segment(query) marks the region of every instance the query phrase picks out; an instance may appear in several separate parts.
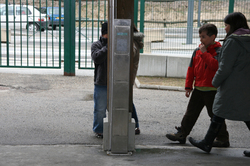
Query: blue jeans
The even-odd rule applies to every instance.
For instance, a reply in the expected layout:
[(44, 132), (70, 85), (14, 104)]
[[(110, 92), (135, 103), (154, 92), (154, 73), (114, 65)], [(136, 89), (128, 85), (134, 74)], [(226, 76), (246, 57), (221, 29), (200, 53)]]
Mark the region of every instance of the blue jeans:
[(96, 133), (103, 133), (103, 118), (107, 117), (106, 116), (107, 102), (107, 86), (95, 85), (94, 88), (94, 114), (93, 127), (93, 131)]
[[(103, 118), (107, 117), (106, 116), (107, 102), (107, 86), (94, 85), (94, 116), (93, 127), (93, 131), (96, 133), (103, 133)], [(135, 120), (135, 127), (138, 128), (139, 128), (139, 123), (136, 111), (136, 109), (133, 102), (133, 107), (132, 118), (136, 119)]]

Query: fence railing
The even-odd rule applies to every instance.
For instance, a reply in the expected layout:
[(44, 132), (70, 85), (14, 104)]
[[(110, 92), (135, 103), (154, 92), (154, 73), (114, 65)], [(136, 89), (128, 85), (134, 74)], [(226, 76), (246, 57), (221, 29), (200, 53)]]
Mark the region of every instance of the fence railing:
[[(0, 6), (0, 23), (1, 21), (0, 32), (1, 41), (0, 48), (0, 67), (7, 67), (30, 68), (61, 68), (61, 55), (62, 51), (61, 46), (63, 42), (62, 37), (61, 25), (62, 25), (61, 21), (50, 20), (48, 13), (43, 13), (40, 11), (42, 7), (47, 8), (50, 3), (52, 7), (57, 6), (61, 6), (61, 0), (57, 2), (52, 1), (30, 0), (14, 0), (12, 1), (2, 0)], [(57, 25), (59, 27), (59, 31), (55, 31), (54, 29), (50, 29), (50, 25)], [(63, 18), (61, 13), (57, 17)], [(52, 11), (52, 15), (56, 16)]]
[[(142, 28), (139, 29), (144, 32), (146, 36), (145, 41), (144, 53), (162, 54), (191, 56), (192, 50), (196, 48), (200, 42), (198, 37), (198, 28), (203, 24), (207, 23), (211, 23), (215, 24), (219, 28), (219, 33), (216, 41), (225, 37), (223, 18), (230, 12), (237, 11), (242, 12), (246, 16), (249, 21), (250, 17), (250, 0), (192, 0), (193, 2), (193, 28), (191, 36), (193, 37), (191, 44), (187, 42), (186, 38), (187, 38), (189, 32), (186, 30), (188, 26), (188, 0), (142, 0), (138, 1), (139, 5), (138, 14), (138, 21), (137, 26)], [(141, 19), (141, 15), (143, 15), (143, 19)]]
[(108, 0), (104, 0), (100, 1), (101, 0), (93, 1), (84, 1), (79, 0), (79, 2), (76, 2), (76, 34), (79, 42), (77, 43), (78, 47), (78, 51), (77, 55), (78, 59), (78, 68), (81, 69), (92, 69), (94, 68), (94, 64), (91, 58), (91, 45), (93, 42), (98, 40), (101, 34), (101, 24), (105, 21), (107, 21), (108, 13), (107, 8), (108, 10)]
[[(64, 1), (58, 0), (0, 0), (0, 20), (1, 24), (0, 31), (1, 42), (0, 47), (0, 67), (18, 67), (41, 68), (61, 68), (61, 64), (64, 60), (64, 34), (62, 6), (64, 8)], [(192, 44), (187, 44), (186, 40), (188, 32), (187, 28), (188, 18), (188, 0), (135, 0), (138, 4), (134, 14), (138, 16), (135, 20), (137, 27), (145, 33), (144, 48), (144, 53), (155, 54), (163, 54), (179, 56), (179, 55), (190, 56), (194, 48), (198, 46), (199, 42), (198, 28), (205, 23), (213, 23), (218, 27), (219, 31), (217, 39), (222, 39), (225, 35), (223, 19), (230, 11), (240, 11), (250, 20), (250, 0), (192, 0), (194, 3), (193, 8), (193, 12)], [(108, 0), (97, 0), (93, 1), (87, 0), (77, 0), (75, 3), (75, 30), (73, 35), (75, 35), (75, 60), (79, 69), (93, 69), (94, 65), (91, 59), (91, 45), (94, 41), (98, 40), (101, 34), (101, 23), (107, 20), (108, 8)], [(49, 20), (48, 14), (43, 15), (42, 13), (30, 15), (26, 13), (33, 13), (37, 10), (46, 9), (53, 7), (59, 8), (59, 21)], [(20, 14), (15, 17), (20, 20), (16, 20), (13, 14)], [(24, 8), (29, 5), (31, 9)], [(12, 11), (8, 9), (14, 9), (14, 5), (16, 8)], [(57, 15), (53, 12), (51, 16)]]

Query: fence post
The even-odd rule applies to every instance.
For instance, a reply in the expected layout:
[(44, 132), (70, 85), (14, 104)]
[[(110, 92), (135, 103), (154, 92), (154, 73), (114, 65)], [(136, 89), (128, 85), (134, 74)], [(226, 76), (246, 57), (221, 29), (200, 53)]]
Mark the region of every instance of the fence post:
[(64, 75), (67, 76), (75, 76), (75, 0), (64, 0), (64, 12), (65, 10), (64, 19), (64, 60)]
[(6, 16), (6, 38), (7, 52), (7, 66), (9, 66), (9, 39), (10, 41), (9, 36), (9, 26), (8, 22), (9, 22), (8, 12), (9, 10), (8, 1), (5, 2)]
[(137, 28), (138, 18), (138, 0), (134, 0), (134, 23), (136, 26)]
[(229, 11), (227, 12), (232, 13), (234, 12), (234, 0), (229, 0)]
[(192, 44), (193, 34), (193, 16), (194, 4), (194, 0), (188, 0), (188, 16), (187, 29), (187, 33), (186, 44)]
[[(145, 5), (145, 0), (140, 0), (140, 32), (144, 33), (144, 19)], [(140, 53), (143, 53), (143, 49), (140, 49)]]
[(199, 0), (198, 5), (198, 16), (197, 23), (197, 27), (200, 27), (201, 25), (200, 19), (201, 9), (201, 0)]

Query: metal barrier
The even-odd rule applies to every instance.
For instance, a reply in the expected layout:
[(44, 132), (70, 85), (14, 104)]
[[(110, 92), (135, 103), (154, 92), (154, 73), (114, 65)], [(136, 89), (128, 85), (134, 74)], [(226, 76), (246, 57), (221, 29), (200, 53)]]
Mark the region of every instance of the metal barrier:
[[(138, 21), (137, 26), (140, 27), (140, 31), (144, 32), (146, 36), (147, 40), (145, 42), (144, 53), (162, 54), (182, 56), (191, 56), (193, 50), (197, 47), (200, 42), (198, 33), (198, 29), (202, 24), (207, 23), (211, 23), (215, 24), (219, 28), (219, 32), (218, 36), (216, 40), (222, 39), (225, 37), (224, 24), (223, 20), (226, 15), (231, 12), (236, 11), (242, 12), (249, 20), (250, 18), (250, 0), (182, 0), (140, 0), (142, 1), (134, 0), (138, 2), (140, 7), (138, 10), (138, 16), (140, 13), (140, 18)], [(193, 17), (192, 30), (191, 34), (189, 34), (188, 27), (188, 9), (190, 1), (193, 1)], [(189, 35), (192, 37), (191, 44), (186, 41)], [(162, 32), (166, 32), (163, 34)]]
[[(65, 57), (64, 38), (65, 34), (68, 36), (68, 30), (65, 33), (62, 21), (63, 15), (61, 12), (61, 7), (64, 7), (64, 2), (60, 0), (14, 0), (12, 2), (5, 0), (0, 0), (0, 9), (4, 8), (6, 12), (1, 11), (5, 17), (1, 16), (0, 20), (1, 24), (0, 30), (2, 29), (0, 36), (4, 37), (5, 42), (2, 40), (0, 47), (0, 67), (34, 68), (61, 68), (61, 63), (70, 60)], [(83, 69), (94, 69), (94, 65), (91, 58), (91, 44), (95, 41), (99, 39), (100, 33), (101, 23), (107, 20), (107, 0), (90, 1), (86, 0), (85, 1), (77, 0), (74, 5), (76, 19), (75, 22), (75, 33), (70, 35), (75, 35), (75, 44), (71, 43), (75, 50), (75, 62), (78, 63), (78, 68)], [(50, 8), (59, 7), (59, 23), (49, 20), (49, 15), (43, 16), (40, 11), (39, 15), (31, 16), (27, 13), (33, 13), (37, 10), (49, 9)], [(57, 12), (52, 11), (52, 18)], [(29, 6), (33, 10), (24, 8), (29, 5)], [(59, 25), (58, 31), (54, 25)], [(40, 20), (38, 21), (30, 21), (31, 17), (34, 20)], [(3, 29), (10, 29), (10, 32)], [(14, 9), (19, 8), (18, 12)], [(2, 26), (6, 24), (6, 27)], [(52, 24), (52, 26), (48, 25)]]
[[(71, 51), (74, 50), (75, 54), (73, 63), (77, 63), (79, 69), (93, 69), (94, 65), (91, 58), (91, 44), (99, 39), (101, 30), (101, 23), (107, 20), (107, 12), (108, 0), (74, 0), (70, 1), (54, 0), (0, 0), (0, 23), (1, 21), (0, 34), (1, 41), (0, 48), (0, 67), (42, 68), (61, 68), (61, 62), (69, 61), (65, 56), (64, 38), (70, 34), (74, 36), (74, 43), (68, 43), (72, 46)], [(225, 36), (223, 19), (229, 12), (238, 11), (242, 12), (250, 20), (250, 0), (193, 0), (193, 24), (191, 38), (192, 36), (191, 44), (187, 44), (186, 39), (189, 32), (187, 28), (188, 0), (135, 0), (135, 23), (140, 30), (145, 33), (144, 49), (144, 53), (155, 54), (161, 54), (179, 56), (190, 56), (199, 43), (198, 30), (201, 25), (208, 22), (213, 23), (218, 27), (219, 31), (217, 39), (221, 39)], [(64, 24), (62, 10), (65, 2), (74, 3), (72, 9), (75, 15), (72, 19), (75, 23), (75, 31), (64, 31)], [(45, 9), (57, 7), (59, 11), (59, 21), (55, 22), (47, 15), (44, 17), (42, 13), (30, 15), (26, 13), (34, 13), (37, 9), (41, 10), (43, 6)], [(52, 17), (56, 15), (56, 11), (52, 10)], [(24, 8), (29, 4), (32, 9)], [(23, 27), (22, 23), (26, 24)]]
[(78, 57), (78, 68), (81, 69), (94, 69), (94, 64), (91, 58), (91, 44), (99, 39), (100, 35), (101, 25), (104, 21), (107, 21), (107, 18), (108, 0), (87, 1), (89, 0), (83, 1), (79, 0), (76, 4), (76, 32), (77, 38), (79, 42), (77, 43), (76, 43), (78, 50), (76, 57)]
[[(61, 27), (61, 18), (58, 25), (59, 27), (59, 32), (49, 28), (49, 24), (51, 24), (51, 20), (49, 20), (49, 16), (40, 12), (40, 11), (43, 6), (46, 10), (47, 7), (62, 6), (63, 4), (61, 0), (57, 1), (39, 0), (17, 0), (9, 1), (5, 0), (4, 3), (0, 3), (0, 20), (1, 24), (0, 29), (1, 42), (0, 47), (0, 67), (33, 68), (61, 68), (61, 57), (63, 50), (61, 46), (63, 42)], [(2, 36), (6, 36), (5, 41), (2, 41)], [(56, 22), (52, 20), (52, 24), (53, 26)], [(58, 16), (60, 19), (62, 15), (61, 13)], [(55, 15), (52, 10), (52, 16)]]

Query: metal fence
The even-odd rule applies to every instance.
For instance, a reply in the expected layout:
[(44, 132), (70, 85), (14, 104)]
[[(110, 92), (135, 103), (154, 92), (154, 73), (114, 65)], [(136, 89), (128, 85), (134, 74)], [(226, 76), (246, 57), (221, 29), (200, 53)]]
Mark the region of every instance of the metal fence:
[[(63, 46), (62, 48), (63, 40), (63, 35), (61, 26), (62, 22), (61, 19), (58, 23), (58, 31), (57, 31), (49, 26), (51, 22), (55, 26), (56, 21), (51, 20), (47, 13), (43, 13), (39, 12), (42, 7), (46, 8), (49, 7), (59, 7), (63, 6), (63, 2), (59, 1), (37, 0), (12, 0), (14, 1), (0, 0), (0, 20), (1, 24), (0, 29), (1, 42), (0, 47), (0, 67), (7, 67), (30, 68), (61, 68), (61, 55), (63, 51)], [(61, 8), (58, 17), (63, 18), (61, 14)], [(52, 10), (52, 17), (57, 14)]]
[[(191, 56), (192, 50), (196, 48), (200, 42), (199, 37), (198, 30), (201, 25), (205, 23), (211, 23), (215, 24), (218, 28), (219, 32), (216, 40), (222, 39), (225, 37), (224, 24), (223, 20), (226, 15), (230, 12), (237, 11), (242, 12), (246, 16), (249, 21), (250, 17), (250, 0), (183, 0), (142, 0), (138, 3), (145, 3), (138, 5), (139, 9), (138, 14), (140, 19), (143, 18), (143, 20), (139, 20), (137, 26), (140, 27), (144, 27), (145, 41), (144, 53), (152, 53), (159, 54), (176, 55)], [(192, 39), (191, 42), (187, 42), (188, 34), (189, 36), (190, 31), (188, 31), (188, 6), (190, 5), (190, 1), (193, 1), (192, 7), (193, 15), (192, 28), (191, 35)], [(144, 18), (140, 16), (141, 14)]]
[(78, 50), (76, 56), (77, 58), (78, 56), (78, 68), (81, 69), (93, 69), (94, 67), (93, 60), (92, 62), (91, 55), (91, 44), (99, 39), (99, 38), (101, 34), (100, 28), (101, 30), (101, 24), (105, 21), (107, 21), (108, 13), (108, 0), (103, 0), (91, 1), (93, 0), (87, 1), (89, 0), (83, 1), (79, 0), (76, 4), (76, 36), (78, 43), (76, 43)]
[[(1, 42), (0, 47), (0, 67), (14, 67), (37, 68), (61, 68), (62, 61), (65, 61), (64, 56), (64, 34), (69, 32), (64, 32), (62, 7), (64, 7), (64, 0), (0, 0), (0, 12), (1, 16), (0, 20), (1, 24), (0, 31)], [(161, 54), (179, 56), (190, 56), (192, 52), (199, 44), (198, 30), (201, 25), (208, 22), (213, 23), (218, 27), (219, 31), (217, 39), (221, 39), (225, 36), (223, 19), (229, 12), (238, 11), (242, 12), (250, 20), (250, 0), (155, 0), (135, 0), (139, 7), (135, 9), (135, 21), (138, 28), (145, 34), (144, 46), (144, 53), (155, 54)], [(72, 35), (75, 35), (75, 58), (78, 68), (83, 69), (93, 69), (94, 65), (91, 59), (91, 44), (99, 39), (100, 35), (101, 23), (107, 20), (108, 0), (77, 0), (74, 7), (75, 11), (75, 30)], [(47, 10), (50, 7), (59, 7), (59, 26), (53, 27), (56, 22), (51, 21), (48, 15), (44, 16), (41, 12), (38, 14), (34, 14), (37, 9), (41, 10), (44, 6)], [(193, 2), (192, 6), (193, 16), (191, 29), (191, 33), (188, 29), (188, 17), (190, 2)], [(188, 35), (191, 35), (191, 43), (187, 42)], [(52, 16), (56, 16), (56, 11), (53, 11)], [(30, 8), (25, 8), (28, 4)], [(30, 15), (24, 13), (34, 13)], [(24, 22), (24, 25), (19, 24)]]
[[(11, 1), (5, 0), (0, 0), (0, 15), (1, 13), (0, 22), (1, 22), (0, 31), (1, 42), (0, 47), (0, 67), (37, 68), (60, 68), (64, 61), (64, 34), (63, 19), (63, 15), (62, 11), (64, 6), (63, 0), (15, 0)], [(75, 2), (75, 34), (75, 60), (79, 69), (93, 69), (94, 67), (90, 54), (91, 44), (99, 38), (100, 34), (101, 23), (107, 20), (107, 12), (108, 0), (99, 0), (95, 1), (89, 0), (79, 0)], [(44, 16), (40, 10), (45, 9), (54, 8), (59, 7), (59, 16), (55, 10), (52, 10), (51, 16), (56, 15), (60, 18), (59, 22), (54, 22), (48, 15)], [(34, 16), (37, 9), (41, 12), (39, 14)], [(52, 25), (57, 23), (60, 25), (56, 27)], [(18, 14), (16, 8), (20, 9)], [(23, 10), (26, 13), (22, 13)], [(32, 19), (36, 21), (31, 21)]]

